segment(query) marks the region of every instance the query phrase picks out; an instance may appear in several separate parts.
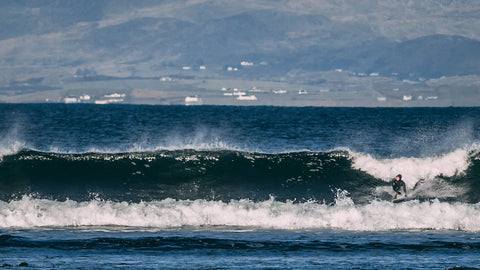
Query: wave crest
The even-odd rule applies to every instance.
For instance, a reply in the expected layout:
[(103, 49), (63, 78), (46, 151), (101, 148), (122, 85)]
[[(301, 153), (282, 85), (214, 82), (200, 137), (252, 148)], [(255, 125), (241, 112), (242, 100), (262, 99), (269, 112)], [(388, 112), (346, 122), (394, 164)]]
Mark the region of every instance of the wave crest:
[(405, 157), (390, 159), (376, 158), (371, 155), (351, 152), (353, 160), (352, 166), (357, 169), (364, 171), (377, 178), (389, 182), (397, 174), (402, 174), (404, 180), (408, 186), (412, 187), (416, 185), (419, 180), (432, 180), (439, 176), (450, 177), (463, 175), (471, 164), (472, 157), (476, 155), (477, 151), (473, 151), (470, 149), (458, 149), (449, 153), (440, 156), (420, 158)]

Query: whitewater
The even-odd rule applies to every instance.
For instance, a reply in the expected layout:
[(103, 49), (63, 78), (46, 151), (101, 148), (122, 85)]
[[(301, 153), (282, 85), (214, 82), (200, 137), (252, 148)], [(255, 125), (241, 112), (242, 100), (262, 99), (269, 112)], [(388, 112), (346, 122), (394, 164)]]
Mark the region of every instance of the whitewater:
[(0, 227), (6, 228), (59, 227), (94, 226), (114, 226), (158, 228), (162, 229), (188, 226), (203, 227), (227, 226), (293, 230), (304, 229), (337, 229), (361, 231), (408, 230), (456, 230), (476, 232), (480, 231), (480, 204), (453, 204), (436, 200), (425, 202), (412, 201), (402, 204), (396, 204), (389, 202), (375, 201), (365, 205), (356, 205), (347, 197), (337, 199), (334, 205), (315, 202), (302, 203), (286, 202), (276, 202), (274, 199), (262, 202), (254, 202), (247, 200), (225, 202), (204, 200), (182, 201), (167, 199), (160, 201), (133, 203), (94, 200), (85, 202), (67, 201), (61, 202), (24, 196), (22, 199), (8, 202), (1, 202)]

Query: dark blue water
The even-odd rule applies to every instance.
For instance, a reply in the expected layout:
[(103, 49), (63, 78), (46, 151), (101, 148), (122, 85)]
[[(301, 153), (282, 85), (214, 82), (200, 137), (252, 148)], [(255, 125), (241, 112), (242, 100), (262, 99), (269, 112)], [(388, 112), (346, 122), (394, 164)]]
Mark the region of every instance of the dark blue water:
[(247, 268), (264, 269), (388, 269), (443, 269), (459, 265), (478, 266), (479, 240), (478, 234), (461, 232), (426, 232), (408, 231), (386, 232), (360, 232), (337, 230), (292, 231), (286, 230), (243, 230), (236, 228), (199, 229), (187, 228), (155, 231), (119, 228), (115, 229), (91, 228), (79, 228), (75, 229), (56, 229), (26, 230), (11, 232), (27, 238), (10, 237), (2, 239), (2, 260), (16, 266), (25, 261), (32, 268), (90, 269), (94, 268), (113, 269), (129, 269), (133, 268), (150, 269), (179, 269), (212, 268), (243, 269)]
[[(7, 268), (130, 268), (149, 269), (235, 268), (406, 269), (460, 269), (464, 267), (479, 267), (480, 199), (479, 108), (321, 108), (136, 106), (54, 105), (33, 105), (0, 105), (0, 264)], [(399, 203), (392, 203), (392, 192), (389, 182), (398, 173), (402, 173), (410, 200)]]

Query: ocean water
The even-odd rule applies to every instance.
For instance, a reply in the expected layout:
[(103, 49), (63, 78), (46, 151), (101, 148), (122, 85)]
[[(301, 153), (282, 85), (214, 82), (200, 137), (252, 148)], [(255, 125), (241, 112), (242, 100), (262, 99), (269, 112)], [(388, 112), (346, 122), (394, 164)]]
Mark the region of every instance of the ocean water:
[[(26, 104), (4, 105), (0, 106), (0, 268), (9, 269), (207, 269), (480, 269), (480, 108), (289, 108), (277, 107), (81, 105)], [(398, 173), (402, 173), (410, 200), (393, 204), (390, 181)]]

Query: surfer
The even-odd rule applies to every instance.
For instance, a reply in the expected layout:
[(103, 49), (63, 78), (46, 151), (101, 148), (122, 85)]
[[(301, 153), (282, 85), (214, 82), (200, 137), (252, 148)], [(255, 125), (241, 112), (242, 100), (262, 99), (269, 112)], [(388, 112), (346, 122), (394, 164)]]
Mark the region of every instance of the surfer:
[(402, 175), (400, 174), (398, 174), (392, 182), (392, 187), (393, 189), (396, 193), (393, 199), (402, 198), (402, 191), (404, 196), (403, 197), (405, 197), (407, 196), (406, 191), (406, 185), (404, 181), (402, 179)]

